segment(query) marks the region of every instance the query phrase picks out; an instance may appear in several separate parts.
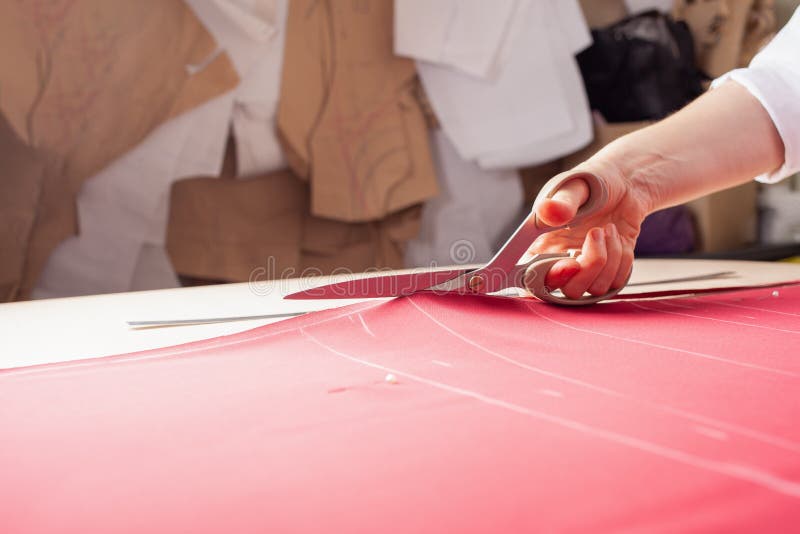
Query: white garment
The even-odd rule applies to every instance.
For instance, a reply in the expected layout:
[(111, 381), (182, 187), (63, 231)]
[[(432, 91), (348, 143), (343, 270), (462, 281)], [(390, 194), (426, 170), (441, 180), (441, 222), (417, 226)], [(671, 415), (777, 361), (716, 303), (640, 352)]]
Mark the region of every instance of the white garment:
[(443, 132), (435, 131), (431, 133), (431, 150), (439, 181), (440, 194), (423, 206), (420, 235), (406, 245), (405, 265), (409, 267), (425, 267), (486, 262), (510, 234), (522, 214), (524, 193), (518, 173), (514, 170), (485, 171), (472, 162), (466, 161), (459, 157), (452, 144)]
[(711, 87), (715, 87), (728, 80), (733, 80), (746, 88), (758, 99), (770, 116), (783, 142), (785, 152), (784, 163), (778, 170), (756, 177), (760, 182), (773, 183), (800, 171), (800, 8), (798, 8), (791, 19), (770, 43), (755, 56), (747, 68), (733, 70), (714, 81)]
[[(396, 19), (397, 42), (409, 42), (404, 34), (418, 35), (421, 22), (432, 12), (438, 14), (440, 22), (427, 29), (439, 31), (437, 35), (427, 35), (413, 50), (422, 82), (443, 129), (463, 159), (477, 161), (483, 168), (509, 168), (540, 163), (576, 150), (589, 142), (592, 135), (590, 113), (581, 78), (573, 55), (591, 43), (591, 37), (576, 0), (516, 0), (510, 23), (493, 12), (495, 3), (452, 0), (447, 5), (457, 4), (460, 17), (454, 21), (440, 15), (437, 2), (420, 3), (413, 0), (398, 0), (395, 11), (407, 10), (410, 2), (416, 7), (416, 20), (406, 13)], [(430, 62), (442, 55), (443, 41), (449, 49), (468, 50), (475, 39), (457, 26), (464, 19), (485, 21), (487, 35), (494, 36), (491, 43), (479, 39), (495, 59), (486, 78), (477, 78), (453, 67), (454, 62), (440, 59), (438, 63)]]

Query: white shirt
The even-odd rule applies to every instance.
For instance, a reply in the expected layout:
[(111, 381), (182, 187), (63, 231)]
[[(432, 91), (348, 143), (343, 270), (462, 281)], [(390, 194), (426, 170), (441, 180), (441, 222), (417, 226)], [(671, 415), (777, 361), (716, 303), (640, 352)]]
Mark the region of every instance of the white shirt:
[(770, 116), (783, 142), (785, 151), (784, 163), (778, 170), (756, 177), (759, 181), (773, 183), (800, 171), (800, 9), (797, 9), (791, 19), (769, 44), (755, 56), (747, 68), (736, 69), (722, 76), (713, 82), (712, 88), (728, 80), (733, 80), (746, 88), (759, 100)]

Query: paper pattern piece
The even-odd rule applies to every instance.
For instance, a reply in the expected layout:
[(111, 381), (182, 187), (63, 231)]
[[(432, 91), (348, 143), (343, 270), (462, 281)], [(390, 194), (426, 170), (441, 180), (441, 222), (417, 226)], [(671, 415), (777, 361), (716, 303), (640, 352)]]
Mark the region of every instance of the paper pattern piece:
[(17, 296), (23, 278), (29, 240), (34, 224), (42, 186), (47, 170), (44, 156), (25, 144), (18, 136), (4, 116), (0, 112), (0, 159), (2, 163), (2, 179), (0, 179), (0, 259), (0, 302), (12, 301)]
[(773, 290), (738, 292), (712, 297), (643, 303), (610, 303), (576, 311), (525, 300), (425, 295), (331, 310), (234, 335), (181, 346), (99, 360), (17, 369), (0, 373), (0, 473), (0, 519), (4, 533), (64, 531), (128, 532), (162, 530), (199, 532), (332, 531), (472, 532), (569, 531), (788, 531), (800, 520), (800, 363), (790, 350), (800, 334), (800, 285)]
[[(748, 288), (769, 287), (797, 283), (800, 279), (800, 269), (794, 264), (778, 262), (684, 259), (640, 259), (635, 259), (634, 268), (628, 286), (623, 289), (617, 298), (641, 298), (647, 296), (696, 294)], [(686, 281), (661, 284), (645, 283), (667, 279), (675, 280), (686, 278)], [(710, 277), (709, 275), (720, 272), (731, 273), (721, 277)]]
[(413, 61), (394, 55), (390, 31), (394, 5), (390, 2), (347, 2), (299, 0), (291, 3), (289, 10), (278, 119), (279, 134), (290, 166), (298, 176), (307, 177), (311, 187), (311, 210), (313, 215), (346, 222), (373, 221), (428, 199), (437, 193), (435, 174), (430, 157), (424, 116), (415, 95), (416, 75)]
[(238, 80), (226, 54), (220, 54), (213, 38), (181, 0), (151, 0), (136, 2), (110, 2), (106, 0), (27, 0), (7, 3), (0, 18), (0, 72), (4, 73), (0, 95), (0, 107), (19, 136), (29, 145), (52, 154), (60, 160), (60, 171), (48, 176), (43, 185), (36, 221), (31, 235), (21, 295), (27, 296), (53, 247), (76, 230), (74, 198), (84, 181), (140, 141), (157, 125), (234, 87)]
[(359, 272), (372, 268), (402, 268), (405, 243), (418, 234), (421, 208), (416, 206), (395, 213), (379, 221), (363, 223), (347, 223), (311, 216), (308, 204), (309, 186), (290, 172), (285, 170), (251, 177), (245, 180), (205, 177), (180, 180), (171, 188), (167, 248), (177, 273), (194, 278), (240, 282), (251, 280), (254, 275), (260, 280), (328, 274), (342, 271)]
[[(81, 234), (63, 241), (50, 256), (33, 296), (43, 298), (161, 288), (177, 285), (173, 269), (166, 260), (165, 243), (170, 186), (176, 179), (193, 176), (217, 176), (220, 172), (231, 122), (237, 145), (237, 168), (246, 174), (285, 166), (276, 136), (270, 126), (275, 120), (286, 11), (286, 1), (256, 0), (188, 0), (189, 5), (229, 56), (242, 80), (238, 88), (160, 126), (141, 143), (87, 181), (78, 197), (78, 205)], [(160, 257), (157, 261), (141, 261), (136, 258), (149, 258)]]
[(303, 223), (308, 203), (307, 187), (288, 171), (281, 171), (249, 180), (241, 180), (209, 177), (180, 180), (172, 187), (167, 245), (175, 270), (182, 275), (209, 280), (248, 281), (255, 269), (267, 267), (269, 258), (273, 259), (274, 276), (299, 265)]
[[(574, 1), (556, 2), (549, 0), (522, 0), (515, 3), (511, 23), (503, 27), (503, 40), (496, 58), (494, 74), (484, 79), (463, 73), (444, 63), (432, 63), (420, 54), (417, 68), (427, 95), (444, 130), (463, 159), (478, 161), (483, 168), (505, 168), (532, 165), (556, 158), (578, 149), (591, 140), (591, 123), (588, 104), (574, 55), (592, 41), (579, 7)], [(487, 3), (459, 3), (461, 10), (471, 6), (477, 19), (494, 6)], [(422, 32), (425, 26), (421, 23), (413, 24), (409, 16), (406, 27), (398, 30), (413, 37)], [(471, 38), (465, 35), (445, 33), (448, 39), (454, 39), (460, 35), (463, 46), (468, 47)], [(419, 9), (415, 21), (424, 20), (425, 10)], [(488, 16), (487, 24), (501, 24)], [(456, 23), (452, 23), (439, 31), (449, 31)]]

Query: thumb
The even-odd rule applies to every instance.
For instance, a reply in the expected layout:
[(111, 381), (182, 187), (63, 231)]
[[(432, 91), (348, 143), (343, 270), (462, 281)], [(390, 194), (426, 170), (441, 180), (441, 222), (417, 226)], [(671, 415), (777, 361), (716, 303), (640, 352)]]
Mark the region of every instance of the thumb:
[(549, 198), (539, 201), (535, 207), (536, 213), (539, 219), (549, 226), (561, 226), (566, 224), (574, 218), (579, 208), (588, 200), (589, 194), (589, 186), (585, 181), (579, 178), (575, 178), (568, 181)]

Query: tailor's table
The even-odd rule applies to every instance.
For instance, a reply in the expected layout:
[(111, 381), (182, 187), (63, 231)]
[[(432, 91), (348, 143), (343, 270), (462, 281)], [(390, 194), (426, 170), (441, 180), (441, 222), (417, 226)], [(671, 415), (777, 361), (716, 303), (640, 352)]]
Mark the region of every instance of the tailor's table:
[[(149, 329), (131, 329), (126, 323), (132, 320), (184, 319), (298, 313), (327, 309), (355, 303), (360, 300), (317, 300), (295, 301), (283, 300), (283, 296), (303, 288), (331, 281), (330, 276), (313, 279), (294, 279), (137, 292), (0, 304), (0, 369), (90, 358), (151, 349), (235, 333), (282, 320), (277, 318)], [(773, 281), (800, 279), (800, 266), (796, 264), (710, 260), (671, 260), (645, 259), (636, 261), (630, 284), (728, 271), (735, 271), (737, 276), (690, 283), (691, 287), (698, 289), (763, 283)], [(688, 287), (684, 283), (628, 287), (622, 294)]]

